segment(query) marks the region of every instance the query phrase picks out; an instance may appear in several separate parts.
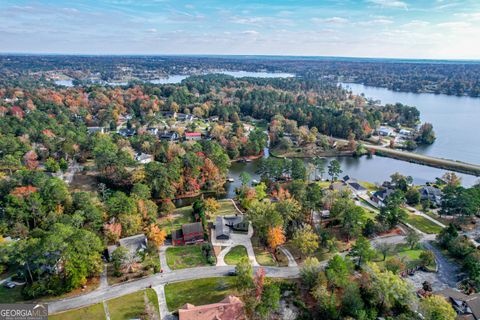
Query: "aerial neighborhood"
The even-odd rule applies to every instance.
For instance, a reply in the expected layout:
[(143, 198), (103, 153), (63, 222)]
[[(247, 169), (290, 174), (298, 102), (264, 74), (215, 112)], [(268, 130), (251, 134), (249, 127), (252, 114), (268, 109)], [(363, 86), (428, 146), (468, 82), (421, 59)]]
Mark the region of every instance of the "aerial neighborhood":
[[(132, 68), (119, 62), (114, 71), (116, 83), (98, 79), (85, 70), (74, 73), (67, 65), (50, 72), (40, 71), (29, 86), (10, 78), (0, 90), (0, 303), (47, 302), (51, 319), (289, 319), (479, 319), (480, 259), (479, 246), (480, 185), (476, 180), (479, 166), (415, 152), (432, 146), (437, 139), (431, 123), (421, 123), (420, 112), (414, 107), (401, 104), (380, 104), (322, 77), (312, 77), (237, 77), (214, 72), (226, 63), (212, 58), (201, 67), (210, 64), (212, 72), (195, 73), (178, 83), (120, 82)], [(86, 77), (69, 87), (53, 81), (81, 74)], [(165, 60), (172, 69), (183, 66), (184, 60)], [(248, 62), (236, 61), (237, 68), (250, 68)], [(194, 65), (197, 58), (185, 58)]]

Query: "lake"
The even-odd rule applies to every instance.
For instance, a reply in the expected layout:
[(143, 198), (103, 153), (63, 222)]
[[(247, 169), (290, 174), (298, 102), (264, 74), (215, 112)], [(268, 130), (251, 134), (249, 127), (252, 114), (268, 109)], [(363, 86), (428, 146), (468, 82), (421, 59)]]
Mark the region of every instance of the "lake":
[[(284, 78), (295, 77), (295, 74), (285, 73), (259, 72), (237, 71), (214, 70), (205, 74), (218, 73), (228, 75), (238, 78), (244, 77), (265, 78)], [(191, 75), (170, 75), (164, 78), (145, 81), (146, 82), (156, 84), (176, 84), (189, 77)], [(73, 86), (72, 80), (55, 80), (55, 84), (64, 86), (69, 87)], [(104, 84), (115, 86), (128, 85), (128, 82), (108, 82)]]
[(383, 104), (399, 102), (408, 105), (417, 107), (421, 114), (421, 122), (432, 122), (437, 138), (433, 145), (419, 147), (416, 152), (432, 156), (461, 161), (476, 164), (480, 164), (480, 140), (477, 136), (478, 126), (480, 118), (480, 98), (451, 96), (442, 94), (420, 93), (419, 94), (393, 91), (385, 88), (374, 87), (351, 83), (345, 83), (341, 85), (351, 90), (356, 94), (364, 93), (366, 97), (376, 100), (380, 100)]

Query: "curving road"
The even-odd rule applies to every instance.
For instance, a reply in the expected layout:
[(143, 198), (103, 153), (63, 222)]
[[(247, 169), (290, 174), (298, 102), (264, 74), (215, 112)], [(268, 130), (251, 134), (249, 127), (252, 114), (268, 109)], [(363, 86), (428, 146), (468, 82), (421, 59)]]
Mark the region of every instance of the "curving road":
[[(70, 298), (63, 299), (48, 303), (49, 313), (53, 314), (72, 309), (75, 309), (87, 306), (124, 295), (136, 292), (150, 286), (154, 287), (174, 282), (204, 278), (224, 276), (230, 271), (232, 271), (236, 268), (232, 266), (216, 266), (212, 267), (202, 267), (187, 269), (175, 270), (171, 272), (162, 274), (156, 274), (149, 277), (133, 281), (110, 286), (105, 288), (101, 288), (86, 294)], [(287, 278), (294, 278), (299, 277), (299, 267), (262, 267), (266, 272), (266, 276), (270, 277)]]

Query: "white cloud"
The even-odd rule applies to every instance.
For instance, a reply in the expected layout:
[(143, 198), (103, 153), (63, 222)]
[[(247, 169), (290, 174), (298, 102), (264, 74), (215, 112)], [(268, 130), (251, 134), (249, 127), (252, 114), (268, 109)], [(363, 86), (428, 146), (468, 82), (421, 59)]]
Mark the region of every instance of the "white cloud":
[(357, 25), (361, 26), (372, 27), (383, 26), (391, 24), (395, 22), (391, 19), (384, 17), (386, 18), (377, 18), (370, 20), (358, 22)]
[(241, 32), (241, 34), (246, 35), (252, 36), (256, 36), (259, 35), (259, 32), (258, 32), (254, 30), (248, 30)]
[(153, 28), (149, 28), (151, 29), (147, 29), (146, 32), (149, 33), (156, 33), (157, 31), (157, 29)]
[(405, 2), (397, 0), (367, 0), (368, 2), (382, 7), (391, 8), (395, 8), (408, 9), (408, 6)]
[(314, 23), (323, 24), (345, 24), (349, 23), (349, 20), (345, 18), (339, 17), (333, 17), (329, 18), (313, 18), (310, 20)]
[(471, 26), (471, 24), (467, 22), (461, 21), (454, 21), (450, 22), (446, 22), (437, 24), (438, 27), (450, 28), (454, 29), (463, 28), (467, 28)]
[(421, 28), (429, 26), (430, 24), (429, 22), (421, 20), (413, 20), (408, 23), (404, 24), (403, 27), (408, 28)]

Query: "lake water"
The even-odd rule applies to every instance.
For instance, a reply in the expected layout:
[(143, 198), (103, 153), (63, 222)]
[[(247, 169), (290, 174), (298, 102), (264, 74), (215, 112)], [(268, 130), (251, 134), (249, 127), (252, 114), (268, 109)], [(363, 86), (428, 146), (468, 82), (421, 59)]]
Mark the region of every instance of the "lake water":
[(416, 152), (437, 157), (462, 161), (475, 164), (480, 164), (480, 138), (478, 140), (480, 115), (480, 98), (475, 98), (463, 96), (459, 97), (440, 94), (421, 93), (419, 94), (394, 91), (384, 88), (366, 86), (359, 84), (348, 83), (342, 85), (356, 94), (364, 93), (366, 97), (376, 100), (380, 100), (383, 104), (399, 102), (408, 105), (417, 107), (421, 114), (421, 122), (432, 122), (437, 138), (433, 145), (419, 147)]
[[(245, 77), (268, 78), (282, 78), (295, 77), (295, 74), (285, 73), (257, 72), (235, 71), (213, 70), (209, 73), (219, 73), (223, 74), (230, 75), (237, 78)], [(146, 81), (147, 82), (155, 84), (174, 84), (179, 83), (183, 80), (189, 77), (189, 75), (171, 75), (165, 78), (157, 79)], [(73, 86), (72, 80), (57, 80), (53, 81), (58, 85), (69, 87)], [(128, 82), (108, 82), (107, 85), (117, 86), (128, 85)]]

